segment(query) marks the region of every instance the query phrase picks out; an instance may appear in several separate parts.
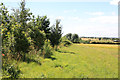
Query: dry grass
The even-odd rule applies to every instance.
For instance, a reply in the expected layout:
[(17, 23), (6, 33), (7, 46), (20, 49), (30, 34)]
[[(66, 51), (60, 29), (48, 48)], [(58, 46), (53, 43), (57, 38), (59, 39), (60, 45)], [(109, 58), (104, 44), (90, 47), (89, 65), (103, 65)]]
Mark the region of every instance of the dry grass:
[(96, 47), (100, 47), (111, 48), (118, 48), (118, 45), (105, 44), (79, 44), (77, 45), (86, 46)]

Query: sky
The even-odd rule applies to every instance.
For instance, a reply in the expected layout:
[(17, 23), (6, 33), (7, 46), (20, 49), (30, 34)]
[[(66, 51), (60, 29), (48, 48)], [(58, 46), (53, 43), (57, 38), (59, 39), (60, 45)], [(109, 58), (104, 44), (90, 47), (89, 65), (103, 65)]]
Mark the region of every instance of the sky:
[[(35, 15), (45, 16), (45, 15), (49, 18), (51, 23), (50, 26), (51, 26), (56, 23), (55, 22), (56, 19), (61, 19), (61, 24), (63, 31), (62, 30), (63, 34), (64, 35), (68, 33), (75, 33), (79, 35), (80, 37), (84, 36), (89, 37), (118, 37), (118, 1), (120, 0), (68, 0), (70, 1), (66, 0), (27, 0), (26, 3), (26, 8), (30, 8), (30, 12), (31, 12)], [(1, 2), (3, 2), (8, 9), (11, 10), (12, 8), (16, 8), (16, 10), (19, 6), (19, 4), (20, 0), (11, 0), (13, 1), (7, 0), (2, 0)]]

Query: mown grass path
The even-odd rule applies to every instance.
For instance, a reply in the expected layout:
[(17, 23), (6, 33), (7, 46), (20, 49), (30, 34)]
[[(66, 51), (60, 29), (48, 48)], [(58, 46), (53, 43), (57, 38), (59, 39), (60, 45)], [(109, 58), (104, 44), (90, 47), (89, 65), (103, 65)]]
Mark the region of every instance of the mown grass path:
[(45, 78), (43, 77), (50, 78), (117, 78), (118, 76), (118, 56), (117, 58), (118, 53), (118, 49), (117, 45), (112, 45), (114, 46), (108, 45), (101, 45), (81, 44), (74, 44), (68, 47), (62, 47), (59, 51), (55, 51), (53, 56), (51, 57), (54, 59), (46, 58), (48, 59), (44, 59), (40, 58), (39, 60), (41, 61), (42, 65), (40, 65), (34, 62), (27, 63), (25, 62), (21, 62), (19, 65), (20, 68), (23, 74), (19, 77), (30, 78)]

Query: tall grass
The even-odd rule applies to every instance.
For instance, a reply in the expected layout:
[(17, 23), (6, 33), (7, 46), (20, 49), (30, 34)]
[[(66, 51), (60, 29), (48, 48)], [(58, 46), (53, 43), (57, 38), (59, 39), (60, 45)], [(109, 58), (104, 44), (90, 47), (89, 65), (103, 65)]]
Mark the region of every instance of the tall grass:
[[(117, 48), (113, 48), (116, 46), (108, 47), (103, 47), (98, 45), (98, 47), (94, 44), (92, 47), (91, 44), (82, 45), (80, 44), (74, 44), (68, 47), (63, 47), (59, 49), (62, 52), (55, 51), (54, 50), (53, 55), (50, 56), (55, 58), (54, 60), (50, 58), (46, 58), (44, 59), (40, 58), (39, 60), (41, 61), (41, 65), (37, 64), (39, 63), (32, 62), (28, 64), (29, 63), (23, 62), (19, 63), (19, 66), (23, 74), (19, 77), (28, 78), (118, 78), (118, 60), (116, 56), (118, 52), (118, 50)], [(76, 54), (71, 54), (71, 52), (73, 52)]]

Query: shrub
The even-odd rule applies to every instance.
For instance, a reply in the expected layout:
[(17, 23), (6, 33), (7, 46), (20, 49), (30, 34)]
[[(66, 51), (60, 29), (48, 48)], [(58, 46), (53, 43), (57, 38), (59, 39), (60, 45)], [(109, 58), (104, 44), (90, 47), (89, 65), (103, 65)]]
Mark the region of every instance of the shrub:
[(19, 70), (18, 66), (11, 65), (7, 68), (7, 72), (10, 74), (10, 78), (18, 78), (20, 73), (20, 68)]
[(68, 46), (72, 44), (70, 41), (64, 41), (63, 44), (64, 42), (64, 46)]
[(52, 48), (49, 41), (45, 41), (45, 45), (43, 47), (43, 53), (42, 51), (44, 58), (48, 58), (51, 57), (52, 53)]
[(2, 61), (2, 66), (3, 78), (18, 78), (20, 74), (20, 70), (18, 66), (13, 64), (8, 60), (6, 56), (5, 55), (2, 59), (3, 63)]
[(72, 44), (72, 42), (66, 38), (66, 36), (62, 37), (62, 40), (60, 46), (66, 46), (66, 47)]
[(34, 46), (37, 51), (41, 49), (42, 49), (42, 48), (44, 44), (44, 42), (46, 38), (45, 36), (46, 36), (44, 32), (45, 31), (40, 31), (37, 27), (34, 29), (29, 33), (32, 40)]

